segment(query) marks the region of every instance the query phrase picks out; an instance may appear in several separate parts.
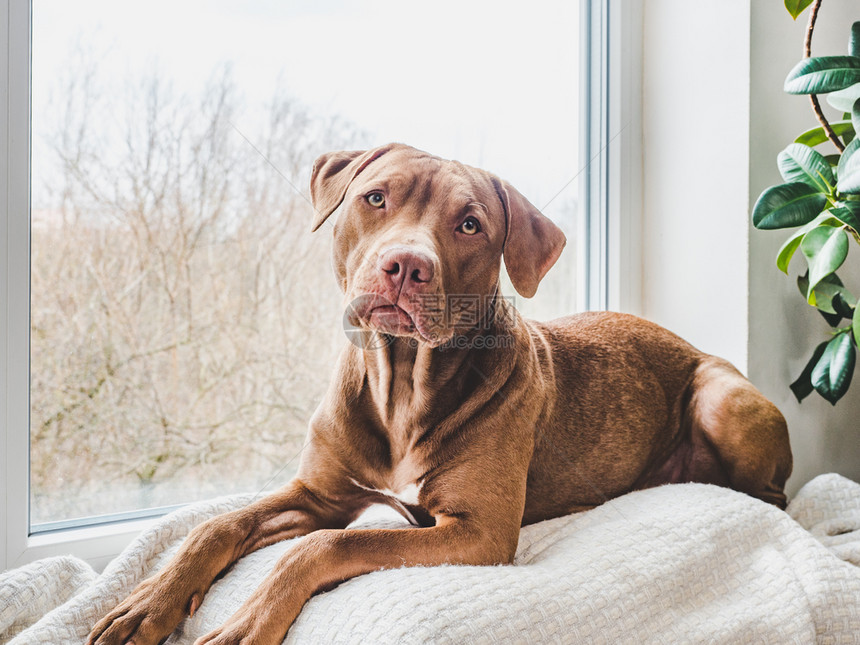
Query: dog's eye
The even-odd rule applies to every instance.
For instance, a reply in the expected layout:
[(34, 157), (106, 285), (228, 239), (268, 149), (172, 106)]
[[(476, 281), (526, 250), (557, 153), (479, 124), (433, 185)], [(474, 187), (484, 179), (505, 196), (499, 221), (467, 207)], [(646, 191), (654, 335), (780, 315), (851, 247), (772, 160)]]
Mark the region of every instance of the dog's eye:
[(382, 208), (385, 204), (385, 196), (380, 192), (376, 191), (368, 194), (366, 197), (367, 202), (372, 206), (376, 208)]
[(471, 216), (465, 219), (458, 229), (461, 232), (467, 235), (473, 235), (481, 231), (481, 226), (477, 219)]

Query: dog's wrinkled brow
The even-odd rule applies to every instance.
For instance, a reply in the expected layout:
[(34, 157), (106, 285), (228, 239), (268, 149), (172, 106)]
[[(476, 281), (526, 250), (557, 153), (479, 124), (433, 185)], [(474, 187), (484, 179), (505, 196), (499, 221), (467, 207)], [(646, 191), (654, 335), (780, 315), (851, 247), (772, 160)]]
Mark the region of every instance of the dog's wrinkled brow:
[(361, 191), (364, 192), (370, 189), (381, 189), (396, 197), (403, 202), (412, 199), (413, 194), (419, 189), (421, 183), (427, 182), (416, 173), (408, 172), (391, 172), (385, 170), (377, 174), (368, 176), (361, 184)]

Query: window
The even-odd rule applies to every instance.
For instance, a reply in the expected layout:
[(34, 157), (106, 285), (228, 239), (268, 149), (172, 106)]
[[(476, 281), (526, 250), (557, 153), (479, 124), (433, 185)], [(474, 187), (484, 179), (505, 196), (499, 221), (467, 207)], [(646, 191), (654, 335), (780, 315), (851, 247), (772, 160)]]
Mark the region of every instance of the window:
[(104, 1), (8, 0), (7, 128), (1, 141), (8, 165), (2, 246), (7, 251), (0, 288), (4, 319), (0, 392), (6, 413), (0, 428), (6, 441), (5, 550), (7, 566), (73, 548), (96, 563), (105, 561), (147, 518), (172, 506), (230, 492), (275, 488), (288, 481), (297, 466), (308, 419), (319, 400), (343, 338), (340, 295), (328, 265), (330, 229), (312, 235), (306, 189), (311, 162), (320, 152), (400, 141), (492, 171), (507, 179), (567, 232), (569, 247), (532, 301), (514, 300), (527, 316), (547, 318), (607, 302), (607, 249), (612, 249), (611, 211), (612, 187), (585, 161), (608, 158), (622, 129), (607, 108), (606, 71), (581, 52), (604, 59), (610, 20), (609, 3), (554, 0), (530, 5), (443, 2), (425, 6), (394, 2), (150, 3), (133, 7)]

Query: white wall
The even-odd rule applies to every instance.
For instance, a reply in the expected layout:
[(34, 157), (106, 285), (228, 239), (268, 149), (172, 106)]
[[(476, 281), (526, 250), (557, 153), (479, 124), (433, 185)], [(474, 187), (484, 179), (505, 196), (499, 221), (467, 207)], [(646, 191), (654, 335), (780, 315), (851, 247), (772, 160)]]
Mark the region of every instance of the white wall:
[[(781, 91), (784, 77), (801, 56), (807, 13), (794, 23), (779, 0), (734, 0), (730, 2), (691, 2), (687, 0), (645, 0), (643, 50), (644, 247), (643, 252), (643, 314), (687, 338), (703, 350), (730, 358), (782, 410), (788, 420), (796, 466), (788, 487), (791, 494), (819, 472), (839, 472), (860, 482), (860, 375), (844, 400), (834, 408), (814, 394), (799, 405), (787, 386), (801, 371), (813, 347), (826, 337), (827, 323), (799, 297), (793, 278), (786, 278), (773, 264), (786, 233), (757, 231), (749, 223), (750, 209), (763, 188), (780, 182), (775, 156), (801, 132), (816, 125), (806, 98), (788, 96)], [(860, 19), (860, 7), (846, 0), (833, 0), (823, 3), (813, 42), (813, 55), (844, 53), (851, 21)]]
[(747, 174), (749, 82), (749, 5), (745, 2), (691, 2), (687, 0), (646, 0), (644, 16), (643, 61), (643, 172), (644, 192), (643, 315), (681, 335), (702, 350), (725, 357), (745, 372), (747, 365), (747, 303), (746, 299), (748, 178)]

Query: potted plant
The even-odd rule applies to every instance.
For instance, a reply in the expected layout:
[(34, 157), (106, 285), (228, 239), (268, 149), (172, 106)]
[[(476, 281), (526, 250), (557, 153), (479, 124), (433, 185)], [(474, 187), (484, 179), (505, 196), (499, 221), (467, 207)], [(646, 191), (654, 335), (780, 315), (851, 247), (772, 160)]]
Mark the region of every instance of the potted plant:
[[(800, 135), (777, 156), (778, 167), (785, 183), (767, 188), (759, 197), (751, 213), (754, 226), (760, 229), (796, 229), (779, 250), (776, 260), (777, 267), (788, 275), (789, 262), (799, 249), (808, 269), (796, 281), (807, 303), (817, 309), (831, 327), (830, 337), (817, 345), (803, 371), (790, 386), (799, 402), (814, 391), (834, 405), (848, 391), (853, 374), (860, 337), (860, 310), (857, 299), (836, 273), (844, 264), (852, 241), (860, 245), (860, 138), (855, 137), (860, 130), (860, 21), (851, 25), (848, 55), (811, 57), (811, 41), (821, 0), (785, 0), (786, 7), (795, 19), (811, 5), (804, 46), (805, 56), (788, 74), (783, 88), (788, 94), (809, 94), (812, 108), (820, 125)], [(843, 114), (842, 119), (831, 124), (824, 115), (817, 96), (827, 94), (827, 102)]]

